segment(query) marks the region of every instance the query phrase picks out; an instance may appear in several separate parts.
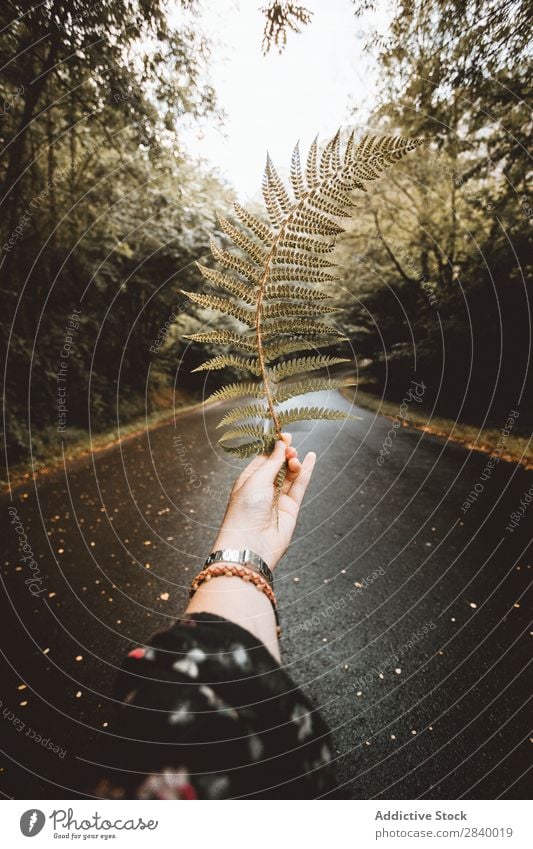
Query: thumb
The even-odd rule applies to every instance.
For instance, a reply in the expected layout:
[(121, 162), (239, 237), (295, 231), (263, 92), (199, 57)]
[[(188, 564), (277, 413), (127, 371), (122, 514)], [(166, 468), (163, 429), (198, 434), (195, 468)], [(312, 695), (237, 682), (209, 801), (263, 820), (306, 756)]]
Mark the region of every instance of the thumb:
[(285, 460), (286, 444), (283, 440), (277, 440), (274, 449), (268, 458), (256, 472), (257, 479), (264, 483), (268, 482), (273, 484), (278, 473)]

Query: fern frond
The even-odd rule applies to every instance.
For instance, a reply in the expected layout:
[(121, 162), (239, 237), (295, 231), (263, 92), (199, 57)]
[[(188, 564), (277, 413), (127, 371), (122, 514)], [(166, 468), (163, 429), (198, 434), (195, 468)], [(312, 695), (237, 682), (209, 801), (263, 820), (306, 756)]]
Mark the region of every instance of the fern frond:
[(282, 243), (286, 248), (307, 250), (319, 254), (329, 253), (333, 251), (335, 247), (334, 243), (312, 239), (308, 236), (302, 236), (294, 233), (289, 233)]
[(293, 190), (296, 200), (302, 199), (307, 194), (302, 171), (299, 147), (299, 143), (297, 143), (293, 151), (291, 159), (290, 177)]
[(280, 208), (285, 214), (289, 213), (292, 208), (293, 204), (284, 185), (277, 172), (269, 155), (267, 155), (266, 175), (269, 186)]
[[(344, 183), (340, 180), (338, 181), (328, 182), (321, 193), (321, 196), (325, 198), (336, 202), (347, 208), (358, 209), (357, 205), (350, 195), (344, 191)], [(350, 183), (350, 191), (356, 189), (365, 192), (367, 191), (363, 183), (351, 180)]]
[(264, 435), (264, 428), (262, 424), (258, 425), (250, 424), (242, 424), (244, 425), (239, 425), (226, 431), (218, 440), (220, 444), (247, 436), (258, 438), (262, 438)]
[(279, 530), (279, 501), (281, 496), (282, 490), (288, 471), (288, 464), (285, 459), (278, 472), (274, 481), (274, 490), (273, 507), (276, 517), (277, 526)]
[(254, 336), (245, 337), (233, 331), (222, 330), (220, 331), (202, 331), (192, 334), (187, 334), (182, 337), (194, 342), (200, 342), (213, 345), (231, 345), (239, 349), (252, 353), (257, 353), (257, 348), (256, 341)]
[(340, 126), (338, 130), (333, 138), (330, 151), (330, 166), (332, 171), (335, 172), (339, 170), (341, 162), (340, 153), (340, 146), (341, 130)]
[(302, 282), (334, 282), (340, 279), (338, 275), (332, 275), (322, 271), (309, 268), (294, 266), (277, 266), (273, 268), (270, 276), (271, 282), (282, 282), (289, 281), (293, 279), (297, 279)]
[(192, 372), (209, 371), (219, 370), (228, 367), (232, 367), (245, 370), (259, 377), (261, 372), (257, 359), (240, 357), (235, 355), (220, 355), (208, 360), (199, 366), (192, 370)]
[(306, 167), (306, 176), (308, 189), (313, 189), (317, 185), (319, 181), (317, 164), (318, 156), (318, 136), (313, 141), (309, 149)]
[(284, 427), (292, 422), (304, 420), (335, 420), (352, 419), (361, 420), (361, 416), (356, 416), (343, 411), (330, 409), (323, 407), (303, 407), (299, 408), (292, 408), (280, 411), (279, 416), (281, 426)]
[(326, 257), (319, 255), (311, 254), (302, 250), (297, 250), (286, 248), (280, 248), (276, 253), (272, 261), (272, 266), (275, 267), (279, 264), (283, 264), (298, 265), (306, 267), (321, 268), (330, 268), (338, 265)]
[(327, 236), (336, 236), (344, 232), (344, 228), (330, 218), (315, 211), (309, 208), (305, 208), (291, 216), (289, 223), (285, 224), (288, 232), (292, 233)]
[(330, 175), (331, 171), (336, 171), (339, 166), (339, 154), (340, 128), (335, 135), (326, 145), (321, 155), (319, 171), (321, 180), (325, 180)]
[(322, 302), (314, 302), (302, 301), (298, 302), (276, 301), (275, 302), (264, 305), (262, 311), (263, 318), (280, 318), (287, 317), (292, 315), (296, 316), (311, 317), (339, 312), (342, 308), (338, 306), (329, 305)]
[(328, 335), (340, 338), (347, 339), (341, 331), (324, 323), (303, 320), (299, 319), (275, 320), (263, 325), (262, 333), (265, 338), (285, 334), (298, 334), (303, 335), (307, 334), (318, 335)]
[(270, 454), (274, 446), (276, 440), (275, 436), (264, 435), (262, 439), (256, 441), (235, 446), (231, 446), (223, 444), (220, 445), (225, 451), (234, 455), (242, 459), (246, 459), (259, 454)]
[(262, 191), (265, 207), (271, 222), (278, 230), (282, 225), (285, 219), (284, 213), (278, 202), (278, 200), (269, 179), (267, 170), (265, 168), (262, 184)]
[(226, 400), (243, 397), (253, 397), (260, 398), (264, 396), (265, 392), (264, 386), (262, 382), (251, 382), (249, 381), (230, 384), (217, 390), (210, 395), (207, 400)]
[(235, 226), (227, 219), (219, 215), (216, 216), (221, 229), (233, 242), (236, 246), (246, 254), (255, 262), (259, 265), (262, 265), (266, 259), (267, 253), (264, 248), (259, 245), (252, 239)]
[(246, 419), (252, 419), (256, 418), (261, 419), (269, 418), (269, 414), (268, 407), (265, 405), (253, 404), (255, 405), (247, 405), (235, 408), (225, 414), (216, 427), (219, 428), (238, 421)]
[(353, 153), (355, 137), (355, 132), (353, 129), (349, 135), (346, 145), (343, 163), (344, 167), (348, 165), (351, 159)]
[(349, 362), (348, 358), (325, 356), (312, 356), (296, 358), (283, 362), (269, 369), (268, 374), (270, 380), (275, 383), (286, 378), (291, 377), (297, 374), (310, 372), (342, 363)]
[(211, 269), (196, 262), (198, 268), (203, 276), (212, 283), (224, 289), (254, 307), (257, 299), (257, 295), (256, 291), (248, 282), (244, 282), (221, 272), (215, 269)]
[(300, 299), (308, 301), (319, 301), (329, 299), (331, 296), (327, 293), (319, 290), (301, 286), (296, 286), (288, 283), (286, 284), (268, 284), (265, 288), (265, 299), (269, 300), (278, 299), (287, 299), (291, 298), (296, 300)]
[[(339, 129), (319, 154), (317, 138), (310, 144), (304, 172), (298, 143), (293, 150), (290, 165), (290, 193), (268, 155), (261, 188), (270, 225), (238, 204), (234, 208), (238, 223), (219, 217), (220, 228), (240, 253), (222, 249), (212, 240), (213, 259), (223, 267), (222, 271), (198, 265), (203, 276), (225, 294), (184, 292), (193, 302), (239, 320), (249, 328), (241, 333), (230, 330), (201, 331), (185, 337), (193, 341), (232, 347), (244, 356), (228, 353), (213, 356), (194, 371), (238, 368), (259, 379), (228, 384), (212, 394), (214, 400), (250, 398), (259, 400), (227, 411), (218, 426), (236, 425), (221, 438), (222, 448), (236, 456), (247, 457), (260, 452), (270, 452), (283, 424), (304, 419), (328, 420), (354, 418), (350, 414), (318, 406), (295, 407), (285, 411), (279, 407), (292, 397), (354, 385), (352, 378), (305, 377), (309, 373), (348, 361), (343, 357), (316, 354), (319, 348), (332, 349), (347, 337), (338, 329), (316, 318), (338, 310), (329, 293), (336, 280), (330, 255), (343, 228), (338, 219), (351, 218), (356, 207), (351, 193), (355, 190), (366, 192), (366, 183), (373, 181), (424, 141), (396, 136), (365, 136), (356, 144), (351, 132), (341, 153), (341, 134)], [(275, 498), (279, 497), (287, 467), (279, 469)], [(283, 363), (278, 360), (291, 354), (297, 354)], [(296, 376), (296, 382), (285, 382)]]
[(330, 216), (334, 216), (346, 218), (352, 217), (352, 210), (355, 205), (352, 201), (349, 204), (349, 208), (347, 204), (332, 200), (323, 193), (316, 193), (309, 197), (308, 202), (313, 209), (325, 213)]
[(337, 343), (339, 339), (332, 341), (331, 337), (310, 334), (305, 337), (299, 337), (285, 340), (281, 339), (273, 341), (267, 339), (264, 351), (266, 363), (271, 363), (279, 357), (292, 353), (302, 351), (315, 351), (320, 348), (327, 347)]
[(212, 238), (210, 244), (211, 251), (215, 260), (228, 269), (236, 271), (252, 282), (257, 283), (259, 279), (260, 272), (260, 268), (244, 259), (237, 256), (227, 251), (221, 250)]
[(234, 203), (234, 209), (235, 213), (242, 223), (268, 247), (270, 247), (275, 238), (275, 234), (261, 220), (238, 204), (239, 203)]
[(396, 163), (408, 153), (414, 150), (426, 140), (419, 138), (410, 139), (399, 136), (391, 136), (373, 137), (368, 135), (363, 137), (353, 150), (346, 164), (345, 169), (350, 178), (355, 178), (360, 180), (369, 181), (376, 179), (386, 170)]
[(321, 378), (312, 378), (307, 380), (280, 386), (276, 393), (276, 402), (281, 403), (294, 397), (315, 392), (333, 390), (357, 384), (354, 380), (350, 378), (331, 379)]
[(180, 292), (191, 300), (204, 308), (214, 310), (232, 316), (250, 327), (254, 327), (255, 315), (254, 311), (236, 305), (227, 299), (211, 295), (191, 292), (180, 290)]

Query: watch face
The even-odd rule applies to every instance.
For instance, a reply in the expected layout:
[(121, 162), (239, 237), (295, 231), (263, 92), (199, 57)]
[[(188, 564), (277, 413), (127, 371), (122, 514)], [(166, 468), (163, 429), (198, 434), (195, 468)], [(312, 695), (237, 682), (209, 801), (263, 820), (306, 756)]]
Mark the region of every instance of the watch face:
[(242, 555), (240, 551), (234, 550), (229, 550), (227, 549), (222, 551), (222, 558), (226, 560), (237, 562), (242, 562)]

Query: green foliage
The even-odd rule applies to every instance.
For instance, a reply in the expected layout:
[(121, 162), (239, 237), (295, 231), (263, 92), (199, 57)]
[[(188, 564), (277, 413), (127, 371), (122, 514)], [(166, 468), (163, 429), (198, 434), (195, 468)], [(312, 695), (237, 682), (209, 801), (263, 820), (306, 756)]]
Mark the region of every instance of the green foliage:
[(286, 0), (275, 0), (261, 10), (266, 18), (263, 36), (262, 47), (265, 54), (275, 47), (281, 53), (286, 46), (288, 29), (299, 34), (301, 26), (310, 23), (313, 13), (304, 6), (300, 6)]
[[(175, 278), (178, 267), (183, 288), (194, 289), (193, 259), (207, 251), (205, 232), (215, 218), (212, 199), (226, 196), (225, 186), (186, 157), (180, 143), (182, 125), (214, 110), (213, 92), (201, 82), (207, 52), (195, 22), (194, 3), (184, 2), (178, 25), (171, 23), (163, 0), (145, 2), (62, 0), (39, 3), (0, 3), (0, 99), (4, 105), (0, 123), (0, 190), (2, 206), (0, 229), (1, 338), (6, 342), (5, 420), (9, 462), (22, 462), (40, 450), (46, 428), (48, 448), (87, 428), (110, 431), (112, 425), (171, 403), (175, 356), (167, 364), (162, 351), (172, 336), (172, 316), (177, 312)], [(67, 367), (67, 432), (57, 433), (58, 371), (70, 313), (79, 308), (79, 329), (74, 333)], [(162, 346), (155, 339), (169, 321), (169, 330)]]
[[(354, 384), (351, 380), (325, 377), (307, 378), (308, 373), (346, 362), (347, 358), (315, 355), (277, 362), (291, 353), (325, 347), (348, 338), (339, 328), (316, 318), (339, 310), (327, 290), (339, 278), (329, 272), (334, 264), (328, 256), (344, 229), (337, 219), (350, 219), (355, 205), (349, 192), (364, 190), (364, 182), (373, 181), (420, 144), (422, 140), (391, 136), (379, 137), (365, 136), (356, 144), (352, 132), (342, 152), (340, 129), (320, 152), (316, 139), (311, 145), (304, 175), (298, 144), (293, 152), (290, 171), (292, 195), (280, 177), (268, 156), (261, 186), (269, 225), (236, 204), (235, 211), (240, 224), (219, 217), (219, 227), (233, 244), (233, 250), (222, 248), (212, 240), (212, 255), (224, 271), (199, 266), (203, 277), (229, 294), (182, 292), (195, 303), (243, 325), (238, 329), (221, 327), (188, 335), (188, 339), (213, 345), (230, 345), (253, 356), (248, 358), (225, 353), (214, 357), (195, 369), (205, 371), (230, 367), (256, 375), (259, 380), (236, 382), (219, 388), (210, 397), (214, 399), (257, 398), (265, 403), (238, 408), (225, 414), (219, 425), (233, 424), (243, 419), (253, 418), (260, 421), (231, 428), (220, 440), (225, 450), (243, 458), (272, 445), (283, 424), (305, 418), (339, 420), (347, 417), (345, 413), (318, 407), (302, 407), (289, 410), (278, 410), (279, 405), (292, 398)], [(289, 382), (294, 375), (301, 378), (295, 382)]]
[[(430, 4), (419, 0), (406, 4), (396, 0), (391, 3), (392, 21), (387, 37), (367, 46), (378, 49), (381, 70), (379, 104), (369, 122), (384, 132), (432, 137), (429, 155), (406, 160), (387, 177), (383, 189), (360, 210), (357, 227), (342, 236), (347, 258), (346, 285), (355, 297), (344, 326), (369, 366), (359, 376), (393, 399), (401, 399), (414, 371), (427, 385), (424, 401), (434, 413), (481, 426), (501, 426), (511, 409), (521, 409), (518, 425), (528, 432), (533, 415), (520, 400), (533, 395), (533, 370), (530, 366), (532, 285), (531, 248), (532, 205), (529, 196), (531, 111), (527, 104), (531, 35), (531, 4), (523, 0), (511, 3), (494, 0), (436, 0)], [(369, 5), (367, 0), (356, 0), (355, 7), (361, 11)]]

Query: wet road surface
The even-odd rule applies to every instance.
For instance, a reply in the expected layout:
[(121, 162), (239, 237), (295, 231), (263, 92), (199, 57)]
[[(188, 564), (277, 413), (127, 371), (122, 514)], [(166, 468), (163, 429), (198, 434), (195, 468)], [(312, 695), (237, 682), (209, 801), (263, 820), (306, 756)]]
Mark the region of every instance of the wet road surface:
[[(381, 466), (377, 461), (391, 428), (391, 420), (357, 408), (360, 421), (294, 424), (292, 431), (299, 451), (315, 450), (319, 458), (291, 549), (275, 576), (283, 623), (283, 659), (292, 676), (322, 710), (334, 733), (340, 782), (349, 798), (527, 798), (528, 768), (531, 762), (531, 651), (532, 505), (511, 532), (507, 526), (533, 482), (533, 473), (501, 460), (487, 472), (488, 455), (469, 451), (416, 430), (399, 429)], [(215, 446), (222, 405), (180, 415), (173, 421), (17, 488), (1, 505), (2, 541), (2, 754), (0, 789), (7, 798), (73, 798), (86, 792), (90, 763), (105, 753), (105, 736), (121, 732), (113, 723), (112, 683), (123, 653), (172, 621), (184, 607), (189, 581), (209, 552), (233, 479), (241, 465)], [(327, 401), (346, 410), (350, 404), (336, 392)], [(19, 539), (28, 547), (24, 562)], [(33, 556), (39, 570), (28, 568)]]

